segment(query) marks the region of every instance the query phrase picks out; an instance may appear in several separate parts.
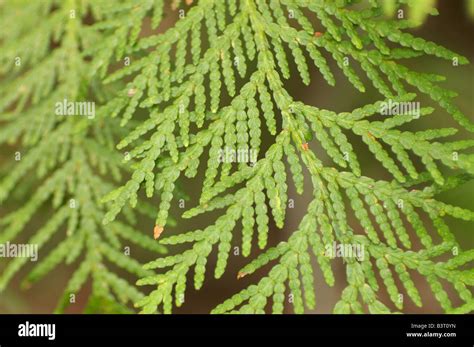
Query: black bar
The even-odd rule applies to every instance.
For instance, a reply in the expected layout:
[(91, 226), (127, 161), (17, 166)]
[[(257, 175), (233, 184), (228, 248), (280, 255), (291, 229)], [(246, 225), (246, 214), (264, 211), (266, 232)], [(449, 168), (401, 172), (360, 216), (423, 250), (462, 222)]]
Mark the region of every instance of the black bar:
[[(44, 346), (69, 345), (76, 343), (92, 343), (96, 340), (106, 339), (110, 342), (117, 341), (140, 341), (144, 339), (151, 341), (166, 337), (179, 341), (187, 337), (216, 337), (225, 336), (244, 337), (259, 336), (280, 337), (287, 336), (332, 338), (335, 342), (350, 341), (365, 345), (382, 345), (386, 342), (402, 346), (432, 345), (445, 346), (474, 346), (474, 323), (472, 315), (294, 315), (273, 316), (253, 315), (74, 315), (0, 315), (0, 347), (24, 345)], [(54, 340), (47, 337), (19, 336), (20, 327), (25, 332), (26, 327), (31, 328), (32, 324), (46, 324), (55, 324)], [(407, 334), (419, 333), (423, 336), (407, 336)], [(432, 334), (450, 334), (450, 336), (436, 336)], [(31, 333), (36, 334), (35, 329)]]

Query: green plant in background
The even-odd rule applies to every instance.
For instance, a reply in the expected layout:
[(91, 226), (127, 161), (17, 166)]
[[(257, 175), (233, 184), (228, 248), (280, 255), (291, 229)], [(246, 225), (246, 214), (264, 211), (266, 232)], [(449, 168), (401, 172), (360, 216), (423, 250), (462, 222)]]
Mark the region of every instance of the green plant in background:
[[(436, 7), (439, 1), (435, 0), (406, 0), (402, 1), (398, 0), (388, 0), (381, 2), (383, 6), (384, 11), (387, 15), (392, 16), (399, 15), (395, 13), (400, 3), (408, 5), (409, 9), (408, 18), (412, 21), (414, 25), (420, 25), (427, 19), (429, 15), (437, 15), (438, 11)], [(471, 19), (474, 19), (474, 0), (465, 0), (465, 5), (467, 13)]]
[[(111, 97), (108, 90), (102, 87), (98, 78), (90, 73), (90, 65), (84, 53), (103, 38), (96, 29), (84, 24), (88, 17), (101, 21), (103, 4), (96, 1), (10, 1), (0, 3), (0, 20), (6, 29), (0, 33), (0, 73), (2, 77), (0, 99), (0, 142), (14, 144), (17, 149), (14, 160), (8, 160), (0, 186), (0, 201), (3, 207), (8, 198), (22, 204), (0, 219), (0, 243), (12, 242), (23, 233), (34, 234), (26, 242), (38, 246), (40, 258), (24, 281), (25, 287), (49, 274), (60, 263), (77, 264), (57, 308), (59, 313), (76, 300), (75, 296), (88, 279), (92, 278), (93, 291), (88, 305), (93, 312), (128, 312), (127, 303), (141, 299), (142, 294), (113, 269), (119, 267), (139, 277), (151, 274), (142, 268), (138, 262), (126, 254), (135, 245), (163, 254), (166, 248), (153, 242), (135, 229), (136, 219), (150, 214), (153, 210), (147, 202), (140, 202), (140, 209), (127, 211), (127, 218), (104, 227), (101, 223), (106, 206), (98, 202), (105, 193), (116, 186), (127, 169), (120, 154), (114, 151), (115, 141), (125, 133), (114, 120), (105, 116), (99, 108), (94, 120), (81, 116), (58, 116), (55, 112), (57, 103), (66, 100), (92, 100), (98, 104)], [(11, 279), (30, 259), (23, 257), (12, 260), (3, 268), (0, 277), (0, 289), (4, 289)], [(63, 233), (62, 240), (50, 250), (44, 248), (57, 233)], [(32, 219), (36, 215), (45, 221), (40, 228)]]
[[(444, 311), (463, 313), (474, 310), (471, 288), (474, 281), (474, 270), (465, 266), (474, 259), (474, 250), (462, 249), (442, 217), (447, 216), (473, 221), (474, 213), (435, 199), (437, 194), (466, 183), (474, 172), (474, 156), (462, 152), (474, 146), (473, 140), (440, 141), (458, 131), (454, 127), (411, 132), (402, 127), (418, 118), (404, 112), (377, 121), (373, 118), (389, 103), (407, 104), (415, 100), (414, 90), (427, 95), (470, 133), (474, 127), (451, 100), (456, 94), (439, 86), (442, 76), (414, 71), (402, 64), (403, 60), (433, 55), (455, 65), (468, 63), (464, 57), (406, 32), (413, 24), (407, 20), (386, 20), (378, 0), (361, 8), (358, 1), (250, 0), (172, 2), (179, 16), (175, 26), (160, 34), (144, 34), (143, 27), (158, 27), (167, 8), (161, 0), (126, 1), (81, 3), (84, 7), (79, 11), (75, 2), (41, 8), (50, 21), (48, 33), (57, 33), (53, 45), (37, 52), (16, 70), (13, 59), (31, 51), (18, 53), (18, 38), (28, 41), (28, 27), (2, 34), (2, 58), (8, 66), (1, 88), (12, 92), (0, 99), (2, 126), (0, 138), (28, 146), (36, 154), (12, 165), (14, 169), (0, 184), (0, 197), (6, 198), (21, 175), (38, 166), (39, 188), (26, 186), (24, 194), (37, 191), (25, 206), (2, 219), (1, 241), (10, 240), (21, 231), (39, 205), (53, 198), (52, 214), (70, 220), (68, 238), (39, 264), (35, 274), (45, 274), (64, 258), (75, 259), (82, 249), (87, 253), (65, 293), (75, 292), (91, 273), (96, 296), (115, 303), (109, 291), (134, 301), (142, 313), (171, 312), (173, 306), (182, 306), (191, 272), (196, 290), (205, 282), (206, 265), (213, 250), (218, 254), (213, 276), (219, 278), (225, 273), (234, 239), (241, 239), (241, 254), (246, 257), (255, 253), (254, 238), (262, 252), (237, 274), (238, 278), (249, 276), (269, 263), (267, 275), (215, 308), (214, 313), (233, 312), (283, 312), (288, 297), (297, 313), (316, 307), (313, 268), (319, 266), (328, 285), (336, 283), (327, 250), (335, 244), (356, 246), (364, 250), (364, 257), (343, 256), (347, 285), (333, 311), (339, 313), (362, 312), (380, 313), (401, 310), (406, 299), (422, 307), (423, 301), (411, 274), (416, 271), (425, 278)], [(295, 65), (304, 84), (310, 85), (309, 61), (316, 66), (329, 85), (336, 85), (328, 60), (333, 60), (348, 80), (361, 93), (370, 82), (382, 95), (382, 100), (349, 112), (338, 114), (296, 101), (284, 85)], [(222, 211), (217, 219), (202, 229), (166, 236), (170, 224), (169, 211), (180, 178), (196, 178), (200, 166), (206, 171), (198, 205), (184, 213), (184, 219), (217, 210)], [(278, 228), (285, 227), (289, 180), (300, 195), (306, 189), (304, 171), (310, 176), (312, 199), (297, 230), (274, 248), (267, 245), (271, 217)], [(139, 268), (136, 261), (120, 252), (119, 236), (160, 252), (162, 245), (190, 245), (183, 252), (159, 258)], [(50, 117), (53, 103), (64, 98), (65, 90), (70, 100), (95, 100), (101, 105), (95, 120)], [(376, 180), (365, 175), (349, 138), (358, 136), (394, 180)], [(104, 271), (104, 258), (142, 277), (137, 284), (156, 288), (145, 296), (111, 272)], [(155, 217), (154, 244), (124, 222), (134, 223), (134, 211)], [(222, 149), (259, 153), (255, 164), (222, 160)], [(42, 244), (63, 220), (54, 216), (30, 241)], [(43, 59), (62, 49), (68, 53), (53, 61), (60, 66), (71, 60), (69, 69), (48, 68)], [(1, 276), (4, 285), (23, 261), (14, 259)], [(100, 172), (129, 172), (129, 179), (123, 184)], [(326, 164), (311, 148), (317, 141), (333, 161)], [(83, 24), (70, 24), (69, 9), (75, 8)], [(454, 305), (443, 284), (449, 283), (458, 297)], [(423, 107), (416, 116), (432, 118), (433, 108)], [(77, 209), (63, 208), (70, 198), (79, 200)], [(157, 212), (145, 199), (160, 197)], [(47, 76), (46, 89), (35, 68)], [(261, 143), (266, 132), (272, 136), (272, 143)], [(385, 289), (391, 304), (378, 298)], [(362, 80), (354, 67), (359, 66), (366, 78)], [(113, 147), (125, 152), (125, 163)], [(113, 70), (110, 66), (117, 61), (125, 63)], [(25, 80), (29, 67), (33, 82)], [(5, 6), (4, 15), (17, 8)], [(104, 190), (111, 191), (99, 202)], [(395, 2), (397, 10), (405, 1)], [(104, 226), (97, 223), (104, 216)]]
[(474, 0), (466, 0), (466, 8), (472, 20), (474, 17)]

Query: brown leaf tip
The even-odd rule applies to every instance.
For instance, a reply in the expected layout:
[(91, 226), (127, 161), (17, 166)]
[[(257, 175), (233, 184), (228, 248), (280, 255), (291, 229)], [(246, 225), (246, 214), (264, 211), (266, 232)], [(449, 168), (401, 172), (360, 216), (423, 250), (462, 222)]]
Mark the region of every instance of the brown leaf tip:
[(154, 236), (154, 239), (158, 239), (160, 236), (164, 229), (162, 226), (158, 226), (157, 224), (154, 228), (153, 232)]
[(247, 273), (243, 272), (238, 272), (237, 277), (237, 279), (240, 279), (247, 275)]

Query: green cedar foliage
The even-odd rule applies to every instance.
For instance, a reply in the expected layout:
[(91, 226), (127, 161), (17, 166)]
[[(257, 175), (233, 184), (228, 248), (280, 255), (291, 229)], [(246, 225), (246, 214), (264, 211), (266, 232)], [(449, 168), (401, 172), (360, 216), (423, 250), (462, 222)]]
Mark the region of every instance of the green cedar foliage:
[[(440, 86), (443, 76), (415, 71), (403, 64), (405, 60), (431, 55), (452, 63), (467, 64), (467, 59), (443, 47), (410, 34), (411, 20), (383, 17), (382, 1), (228, 0), (172, 1), (171, 8), (180, 12), (176, 24), (159, 35), (143, 28), (157, 29), (169, 4), (165, 1), (81, 1), (83, 25), (72, 24), (61, 15), (77, 2), (40, 8), (50, 21), (42, 20), (43, 30), (54, 38), (55, 45), (32, 51), (28, 28), (1, 38), (3, 46), (15, 48), (2, 50), (1, 60), (7, 62), (5, 83), (12, 91), (0, 99), (3, 123), (0, 139), (20, 142), (36, 154), (15, 167), (0, 184), (0, 198), (6, 199), (20, 178), (35, 168), (40, 182), (26, 205), (3, 219), (2, 241), (19, 235), (36, 209), (51, 200), (53, 218), (33, 237), (42, 244), (66, 220), (70, 236), (32, 274), (45, 274), (64, 258), (74, 260), (82, 249), (86, 255), (65, 293), (76, 291), (90, 273), (99, 296), (110, 298), (108, 288), (118, 289), (144, 313), (169, 312), (183, 304), (188, 285), (200, 290), (211, 270), (215, 279), (224, 275), (236, 239), (242, 240), (242, 256), (254, 258), (235, 276), (248, 278), (259, 270), (261, 279), (214, 308), (214, 313), (282, 313), (289, 296), (296, 314), (314, 309), (317, 301), (313, 271), (318, 266), (328, 286), (334, 286), (333, 260), (325, 252), (332, 243), (358, 245), (366, 251), (363, 259), (344, 257), (347, 285), (333, 311), (337, 313), (379, 313), (402, 311), (406, 299), (421, 307), (424, 303), (412, 274), (422, 275), (444, 312), (467, 313), (474, 309), (471, 289), (474, 283), (474, 269), (465, 267), (474, 260), (474, 250), (462, 249), (443, 217), (473, 221), (474, 212), (438, 201), (436, 195), (471, 180), (474, 169), (474, 157), (465, 151), (473, 146), (474, 140), (440, 141), (458, 131), (455, 127), (412, 131), (404, 130), (403, 125), (416, 122), (416, 116), (401, 114), (374, 121), (384, 102), (411, 102), (421, 94), (432, 99), (437, 111), (444, 109), (465, 131), (474, 132), (474, 126), (452, 101), (456, 94)], [(303, 84), (310, 85), (310, 64), (315, 66), (329, 85), (337, 83), (330, 62), (334, 62), (352, 86), (363, 93), (369, 83), (381, 94), (380, 101), (340, 114), (311, 106), (294, 99), (285, 84), (294, 65)], [(199, 202), (181, 217), (190, 218), (216, 210), (219, 217), (204, 228), (168, 235), (169, 212), (180, 178), (196, 178), (199, 167), (205, 170)], [(93, 97), (101, 105), (95, 122), (44, 117), (62, 84), (72, 99)], [(312, 198), (298, 227), (287, 240), (271, 248), (267, 243), (272, 222), (280, 229), (285, 226), (289, 184), (294, 184), (296, 192), (311, 191)], [(183, 251), (151, 261), (141, 269), (131, 257), (124, 258), (118, 250), (120, 236), (161, 252), (161, 246), (186, 245)], [(350, 141), (357, 136), (392, 179), (382, 181), (367, 176)], [(154, 288), (146, 297), (111, 272), (104, 271), (103, 257), (141, 277), (137, 285)], [(250, 149), (259, 153), (256, 164), (220, 162), (217, 157), (223, 148)], [(137, 214), (153, 212), (155, 244), (134, 230), (133, 222)], [(28, 57), (19, 72), (14, 66), (20, 38), (25, 41), (23, 56)], [(332, 161), (326, 164), (311, 148), (317, 141)], [(14, 260), (2, 276), (3, 286), (21, 264)], [(100, 174), (101, 164), (105, 173), (127, 173), (125, 183)], [(49, 78), (49, 92), (32, 77), (40, 73)], [(72, 211), (63, 206), (72, 197), (79, 199), (78, 208)], [(420, 117), (434, 117), (435, 108), (422, 107)], [(266, 147), (262, 142), (264, 130), (272, 135), (272, 143)], [(60, 143), (66, 154), (49, 154)], [(212, 253), (218, 257), (212, 270), (207, 264)], [(144, 197), (160, 199), (156, 210)], [(393, 1), (395, 9), (405, 8), (406, 1)], [(125, 163), (118, 159), (120, 151), (128, 153)], [(446, 285), (458, 297), (453, 304)], [(391, 302), (379, 298), (386, 291)], [(131, 64), (112, 65), (130, 59)], [(311, 179), (304, 186), (304, 175)], [(61, 80), (66, 73), (74, 77)]]

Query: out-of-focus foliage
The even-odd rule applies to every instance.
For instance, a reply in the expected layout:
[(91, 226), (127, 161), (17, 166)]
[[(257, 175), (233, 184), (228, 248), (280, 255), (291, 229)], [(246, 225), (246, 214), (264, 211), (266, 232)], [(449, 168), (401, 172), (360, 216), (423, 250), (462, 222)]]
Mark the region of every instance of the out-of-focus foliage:
[[(61, 1), (43, 0), (39, 1), (0, 1), (0, 21), (2, 25), (0, 36), (0, 143), (6, 148), (6, 144), (15, 145), (16, 151), (5, 165), (8, 171), (0, 180), (0, 202), (4, 208), (8, 202), (17, 208), (0, 218), (0, 243), (12, 243), (29, 235), (27, 243), (39, 247), (39, 259), (23, 281), (25, 288), (46, 276), (61, 263), (74, 264), (74, 270), (57, 308), (59, 313), (76, 300), (76, 295), (90, 277), (93, 285), (91, 300), (108, 312), (128, 310), (129, 303), (140, 299), (143, 295), (135, 286), (124, 279), (116, 267), (121, 268), (136, 276), (151, 274), (142, 268), (138, 261), (126, 253), (135, 245), (163, 254), (166, 248), (155, 243), (135, 228), (136, 221), (150, 213), (150, 205), (143, 200), (138, 211), (128, 210), (125, 219), (103, 227), (102, 220), (107, 206), (99, 201), (105, 193), (118, 185), (127, 169), (121, 155), (115, 151), (115, 142), (123, 133), (123, 129), (99, 107), (112, 96), (91, 71), (91, 63), (84, 53), (108, 37), (85, 22), (92, 20), (102, 22), (105, 2), (95, 1)], [(60, 116), (55, 113), (57, 103), (64, 100), (93, 102), (98, 106), (94, 118), (81, 116)], [(28, 257), (16, 257), (6, 265), (0, 275), (0, 290), (4, 289), (16, 273), (30, 261)], [(48, 252), (43, 250), (51, 247), (51, 241), (60, 233), (62, 239)], [(44, 224), (38, 228), (33, 218), (44, 220)], [(106, 309), (111, 302), (115, 303), (113, 309)]]
[[(438, 13), (437, 7), (438, 3), (438, 0), (380, 0), (381, 5), (382, 4), (385, 14), (389, 16), (404, 16), (404, 13), (397, 13), (397, 10), (400, 10), (398, 4), (406, 4), (408, 7), (408, 18), (412, 21), (414, 25), (420, 25), (431, 15), (437, 15)], [(465, 2), (466, 12), (469, 17), (474, 21), (474, 0), (464, 0)]]

